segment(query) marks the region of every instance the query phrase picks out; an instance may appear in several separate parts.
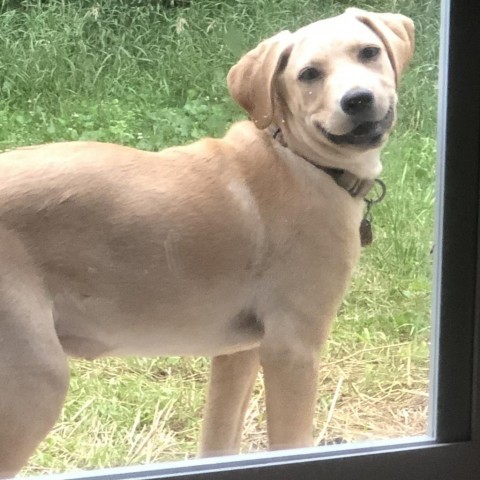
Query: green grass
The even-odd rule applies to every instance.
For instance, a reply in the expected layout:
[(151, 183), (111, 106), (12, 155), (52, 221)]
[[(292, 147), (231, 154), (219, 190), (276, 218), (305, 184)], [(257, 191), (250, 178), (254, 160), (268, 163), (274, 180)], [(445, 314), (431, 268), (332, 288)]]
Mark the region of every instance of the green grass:
[[(231, 122), (244, 116), (227, 96), (225, 74), (242, 53), (282, 28), (294, 29), (316, 19), (339, 13), (353, 2), (337, 0), (192, 0), (191, 6), (168, 8), (155, 2), (128, 0), (23, 2), (0, 0), (0, 149), (48, 141), (88, 139), (116, 142), (152, 150), (183, 143), (208, 135), (221, 136)], [(320, 443), (409, 435), (425, 432), (427, 414), (428, 360), (435, 166), (436, 85), (439, 18), (439, 1), (413, 0), (355, 1), (355, 6), (381, 11), (398, 11), (414, 18), (417, 29), (417, 52), (401, 86), (398, 126), (383, 154), (388, 197), (374, 209), (375, 242), (365, 252), (323, 355), (315, 435)], [(66, 406), (56, 427), (32, 458), (24, 474), (187, 458), (194, 455), (203, 405), (208, 367), (207, 359), (168, 359), (72, 361), (72, 383)], [(259, 381), (247, 417), (244, 450), (265, 448), (265, 416), (262, 397), (263, 387)]]

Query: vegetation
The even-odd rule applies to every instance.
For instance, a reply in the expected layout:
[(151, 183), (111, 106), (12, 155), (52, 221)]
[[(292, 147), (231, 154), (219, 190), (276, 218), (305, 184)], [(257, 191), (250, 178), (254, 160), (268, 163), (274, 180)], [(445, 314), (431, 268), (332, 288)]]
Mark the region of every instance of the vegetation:
[[(221, 136), (231, 122), (244, 116), (228, 97), (225, 80), (228, 68), (247, 50), (280, 29), (294, 29), (320, 18), (340, 13), (353, 3), (345, 0), (200, 0), (188, 2), (117, 0), (80, 1), (52, 0), (45, 2), (0, 0), (0, 148), (54, 141), (88, 139), (121, 143), (152, 151), (206, 136)], [(380, 11), (398, 11), (414, 18), (417, 30), (417, 52), (401, 88), (398, 127), (384, 153), (384, 180), (388, 187), (388, 198), (374, 209), (375, 243), (365, 251), (323, 356), (315, 432), (320, 443), (420, 434), (426, 432), (429, 362), (428, 358), (435, 170), (435, 137), (439, 11), (438, 0), (372, 0), (355, 2), (355, 6)], [(72, 361), (72, 387), (61, 419), (22, 473), (28, 474), (189, 458), (195, 453), (208, 369), (207, 359), (110, 359), (92, 362)], [(265, 420), (262, 383), (258, 382), (246, 422), (245, 450), (265, 449)]]

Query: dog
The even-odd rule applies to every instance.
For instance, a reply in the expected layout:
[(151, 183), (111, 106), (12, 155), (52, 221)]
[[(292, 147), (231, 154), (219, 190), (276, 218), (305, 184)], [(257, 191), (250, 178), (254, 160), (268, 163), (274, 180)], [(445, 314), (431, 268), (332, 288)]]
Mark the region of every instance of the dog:
[(20, 148), (0, 154), (0, 478), (16, 475), (54, 424), (60, 413), (69, 384), (68, 356), (90, 359), (106, 356), (155, 356), (176, 355), (213, 357), (199, 452), (200, 457), (239, 452), (243, 420), (259, 366), (264, 371), (269, 447), (275, 449), (311, 446), (319, 350), (342, 301), (361, 250), (359, 228), (363, 217), (365, 198), (381, 171), (380, 152), (396, 120), (397, 86), (414, 50), (414, 24), (404, 15), (348, 9), (343, 14), (311, 24), (292, 33), (286, 30), (260, 43), (230, 70), (227, 79), (231, 95), (251, 118), (234, 124), (222, 139), (207, 139), (153, 153), (108, 143), (68, 142)]

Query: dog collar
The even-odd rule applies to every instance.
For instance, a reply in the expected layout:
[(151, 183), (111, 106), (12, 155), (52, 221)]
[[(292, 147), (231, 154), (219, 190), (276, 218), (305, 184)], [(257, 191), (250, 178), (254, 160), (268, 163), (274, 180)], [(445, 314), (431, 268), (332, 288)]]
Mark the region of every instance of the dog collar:
[[(363, 199), (366, 205), (366, 210), (362, 219), (359, 230), (361, 245), (366, 246), (371, 244), (373, 240), (371, 207), (375, 204), (381, 202), (384, 198), (386, 194), (386, 185), (381, 179), (362, 179), (347, 170), (321, 166), (312, 162), (308, 159), (301, 156), (307, 162), (318, 169), (323, 171), (329, 175), (336, 183), (340, 187), (347, 191), (353, 198), (358, 198)], [(283, 147), (288, 148), (288, 146), (284, 139), (280, 128), (273, 126), (273, 139), (277, 140)], [(376, 198), (367, 198), (367, 195), (371, 192), (375, 185), (379, 185), (381, 190)]]
[[(380, 185), (382, 189), (381, 198), (373, 203), (377, 203), (382, 200), (386, 192), (386, 186), (380, 179), (362, 179), (350, 172), (346, 170), (322, 166), (317, 164), (302, 156), (303, 159), (312, 165), (328, 174), (337, 184), (339, 186), (344, 189), (354, 198), (365, 198), (370, 192), (376, 184)], [(282, 134), (281, 129), (277, 127), (273, 133), (273, 138), (279, 142), (283, 147), (288, 148), (288, 146)]]

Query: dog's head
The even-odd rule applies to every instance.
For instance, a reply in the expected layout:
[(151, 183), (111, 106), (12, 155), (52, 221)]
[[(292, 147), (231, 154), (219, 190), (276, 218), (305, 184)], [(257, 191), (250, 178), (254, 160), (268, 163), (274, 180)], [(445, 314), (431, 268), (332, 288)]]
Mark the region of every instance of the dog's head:
[[(246, 110), (259, 129), (263, 129), (273, 124), (279, 127), (290, 149), (312, 161), (350, 170), (361, 176), (377, 176), (380, 168), (378, 153), (375, 160), (368, 152), (377, 151), (386, 140), (395, 122), (397, 97), (396, 90), (400, 78), (413, 53), (414, 43), (414, 25), (410, 19), (402, 15), (373, 13), (351, 8), (342, 15), (313, 23), (293, 33), (285, 31), (265, 41), (242, 58), (229, 72), (228, 83), (232, 97)], [(370, 165), (365, 164), (365, 159), (370, 159)]]

